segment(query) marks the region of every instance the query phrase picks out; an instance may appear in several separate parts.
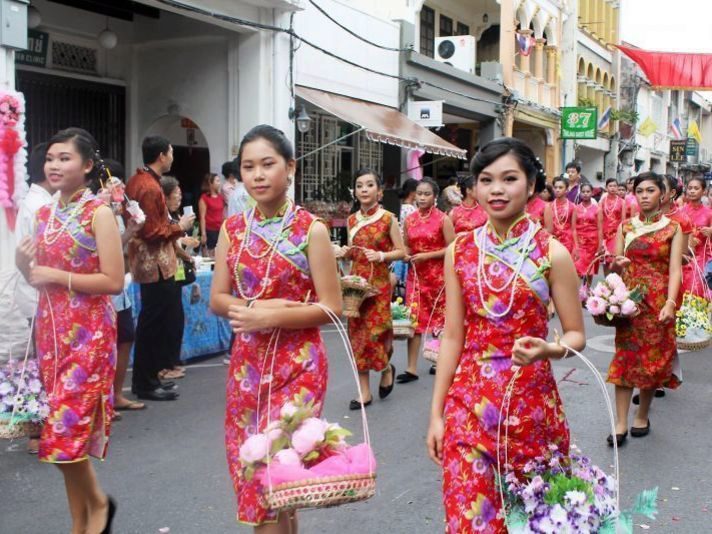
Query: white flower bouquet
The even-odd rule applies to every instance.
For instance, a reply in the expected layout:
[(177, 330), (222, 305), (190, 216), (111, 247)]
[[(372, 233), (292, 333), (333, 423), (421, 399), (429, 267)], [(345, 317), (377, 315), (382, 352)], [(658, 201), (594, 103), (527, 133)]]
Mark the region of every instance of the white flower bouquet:
[(595, 286), (586, 300), (586, 308), (592, 315), (596, 323), (603, 326), (622, 326), (628, 323), (630, 318), (634, 317), (640, 313), (639, 305), (643, 297), (643, 293), (639, 287), (629, 290), (619, 275), (615, 273), (611, 273), (602, 281)]

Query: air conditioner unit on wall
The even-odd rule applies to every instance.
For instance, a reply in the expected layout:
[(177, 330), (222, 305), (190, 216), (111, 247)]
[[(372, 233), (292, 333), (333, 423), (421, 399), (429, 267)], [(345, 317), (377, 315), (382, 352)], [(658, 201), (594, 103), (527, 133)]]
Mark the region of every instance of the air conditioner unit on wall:
[(465, 35), (459, 36), (439, 37), (435, 38), (435, 60), (441, 62), (448, 64), (460, 70), (474, 74), (476, 61), (476, 40), (474, 36)]

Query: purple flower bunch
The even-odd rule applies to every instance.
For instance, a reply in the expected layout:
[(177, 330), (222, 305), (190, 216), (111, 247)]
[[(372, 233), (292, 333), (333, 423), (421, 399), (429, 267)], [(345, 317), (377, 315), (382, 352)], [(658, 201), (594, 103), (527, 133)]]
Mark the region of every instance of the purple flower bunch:
[(35, 359), (28, 359), (26, 363), (23, 377), (23, 362), (16, 360), (9, 360), (0, 370), (0, 419), (8, 419), (12, 418), (13, 422), (43, 422), (49, 414), (49, 405), (47, 395), (43, 387), (38, 364)]
[(619, 513), (615, 493), (616, 486), (614, 477), (608, 475), (584, 456), (576, 454), (564, 455), (552, 444), (550, 456), (536, 458), (526, 463), (521, 478), (510, 471), (504, 479), (503, 488), (507, 513), (507, 525), (510, 532), (519, 533), (555, 534), (589, 532), (607, 532), (615, 526)]

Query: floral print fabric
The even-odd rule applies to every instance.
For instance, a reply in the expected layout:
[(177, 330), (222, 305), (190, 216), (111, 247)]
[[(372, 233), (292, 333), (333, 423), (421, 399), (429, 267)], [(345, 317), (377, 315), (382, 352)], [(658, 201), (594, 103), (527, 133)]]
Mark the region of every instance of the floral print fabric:
[[(116, 363), (116, 315), (109, 295), (89, 295), (55, 285), (49, 285), (40, 291), (35, 330), (37, 352), (43, 384), (49, 396), (50, 412), (42, 431), (39, 453), (40, 461), (55, 463), (67, 463), (85, 460), (89, 455), (102, 459), (106, 456), (110, 431), (114, 376)], [(101, 272), (92, 225), (95, 212), (104, 203), (92, 196), (54, 242), (46, 243), (43, 236), (51, 214), (51, 204), (38, 210), (35, 238), (37, 245), (36, 264), (79, 274), (89, 274)], [(57, 228), (65, 221), (81, 199), (80, 194), (75, 195), (67, 206), (58, 205), (52, 227)]]
[(706, 283), (704, 274), (707, 262), (712, 258), (712, 242), (700, 231), (703, 228), (712, 226), (712, 208), (705, 206), (700, 203), (696, 204), (690, 203), (686, 203), (682, 209), (683, 213), (688, 216), (692, 223), (693, 228), (691, 238), (697, 241), (693, 249), (695, 261), (691, 261), (683, 267), (683, 290), (700, 297), (707, 298), (709, 292)]
[[(444, 290), (444, 263), (442, 257), (410, 264), (407, 275), (406, 286), (406, 301), (416, 315), (417, 320), (416, 333), (421, 334), (442, 329), (444, 322), (445, 297)], [(407, 217), (405, 227), (407, 246), (411, 255), (438, 250), (445, 248), (446, 244), (443, 232), (443, 225), (446, 215), (435, 207), (424, 218), (418, 210)]]
[(483, 208), (478, 204), (471, 206), (467, 206), (463, 203), (453, 208), (450, 213), (450, 217), (453, 223), (455, 233), (460, 233), (475, 230), (473, 229), (478, 228), (486, 223), (489, 218)]
[(392, 289), (390, 281), (390, 272), (387, 262), (368, 262), (362, 248), (374, 250), (386, 253), (393, 250), (393, 243), (390, 236), (390, 231), (394, 216), (389, 212), (377, 207), (364, 216), (359, 212), (353, 214), (348, 218), (349, 242), (353, 248), (351, 274), (363, 276), (379, 293), (375, 296), (365, 299), (359, 310), (360, 318), (350, 318), (348, 322), (349, 336), (359, 371), (382, 371), (387, 367), (392, 347), (393, 335), (391, 311), (390, 306)]
[[(526, 335), (547, 338), (547, 306), (549, 298), (548, 273), (550, 266), (548, 255), (551, 236), (526, 217), (516, 222), (503, 240), (489, 225), (477, 231), (457, 236), (454, 248), (455, 271), (461, 286), (465, 308), (465, 342), (455, 376), (446, 398), (444, 411), (445, 429), (443, 444), (443, 494), (446, 517), (446, 531), (451, 534), (485, 533), (489, 534), (506, 532), (494, 475), (498, 456), (504, 465), (506, 448), (508, 460), (518, 474), (529, 459), (548, 454), (550, 445), (556, 445), (563, 454), (568, 453), (569, 437), (568, 428), (550, 363), (544, 360), (522, 368), (514, 384), (509, 410), (502, 409), (505, 391), (515, 372), (511, 363), (511, 350), (515, 339)], [(528, 256), (521, 274), (517, 279), (513, 305), (503, 317), (495, 318), (486, 311), (481, 300), (477, 272), (479, 261), (478, 232), (486, 231), (485, 272), (495, 287), (501, 287), (512, 275), (512, 262), (521, 252), (523, 234), (534, 227), (536, 232), (529, 248), (525, 252)], [(509, 302), (510, 292), (493, 293), (483, 282), (482, 293), (488, 308), (503, 314)], [(501, 427), (499, 450), (497, 446), (498, 422)], [(505, 428), (509, 434), (505, 445)]]
[[(664, 323), (658, 322), (658, 315), (668, 298), (669, 264), (672, 239), (679, 227), (676, 222), (670, 220), (658, 230), (645, 232), (642, 222), (635, 224), (632, 218), (623, 223), (623, 232), (630, 244), (626, 247), (625, 256), (632, 261), (623, 274), (623, 279), (629, 289), (640, 286), (646, 290), (643, 300), (639, 305), (640, 314), (630, 319), (629, 325), (616, 327), (615, 344), (616, 350), (608, 372), (608, 382), (621, 386), (644, 389), (652, 389), (660, 387), (675, 388), (680, 384), (679, 378), (672, 374), (673, 362), (677, 353), (675, 330), (675, 321)], [(626, 236), (634, 232), (638, 235), (633, 239)], [(658, 216), (656, 223), (661, 222)]]
[(575, 264), (579, 276), (585, 276), (588, 274), (595, 274), (598, 270), (598, 264), (592, 264), (598, 250), (599, 245), (598, 238), (598, 209), (596, 205), (591, 202), (588, 207), (582, 203), (575, 206), (577, 217), (576, 231), (578, 243), (578, 247), (576, 251), (578, 254), (578, 259)]
[(553, 224), (553, 236), (572, 253), (574, 244), (573, 239), (573, 216), (575, 204), (567, 199), (561, 201), (555, 200), (551, 203), (551, 207)]
[(623, 220), (623, 214), (625, 203), (621, 198), (616, 195), (607, 194), (601, 201), (599, 205), (599, 209), (603, 215), (603, 225), (602, 229), (604, 242), (607, 254), (616, 254), (616, 238), (618, 228)]
[[(277, 346), (270, 348), (271, 330), (238, 335), (233, 345), (226, 388), (225, 436), (227, 460), (238, 502), (237, 520), (253, 525), (276, 521), (276, 514), (267, 508), (262, 487), (256, 478), (246, 481), (239, 459), (239, 448), (248, 436), (264, 430), (268, 423), (267, 402), (271, 383), (271, 421), (278, 419), (280, 407), (303, 389), (308, 391), (307, 400), (315, 400), (315, 417), (320, 415), (327, 384), (327, 359), (319, 328), (280, 330)], [(278, 250), (274, 255), (269, 273), (266, 272), (269, 254), (265, 254), (269, 243), (279, 231), (282, 223), (282, 216), (266, 220), (257, 209), (250, 241), (244, 245), (255, 256), (265, 255), (254, 259), (246, 250), (239, 256), (240, 244), (245, 238), (250, 211), (229, 217), (222, 226), (229, 240), (227, 262), (232, 277), (233, 292), (238, 295), (237, 284), (241, 284), (242, 290), (248, 297), (258, 294), (263, 279), (267, 280), (266, 290), (260, 299), (280, 298), (300, 302), (316, 298), (307, 257), (309, 235), (316, 218), (304, 209), (296, 208), (282, 215), (288, 218)]]

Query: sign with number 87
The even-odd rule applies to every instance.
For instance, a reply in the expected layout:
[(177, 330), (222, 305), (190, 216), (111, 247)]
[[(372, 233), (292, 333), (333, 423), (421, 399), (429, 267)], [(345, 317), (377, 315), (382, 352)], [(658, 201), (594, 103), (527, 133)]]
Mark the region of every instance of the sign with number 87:
[(566, 139), (596, 139), (597, 133), (597, 109), (594, 107), (571, 107), (562, 109), (561, 130), (561, 138)]

